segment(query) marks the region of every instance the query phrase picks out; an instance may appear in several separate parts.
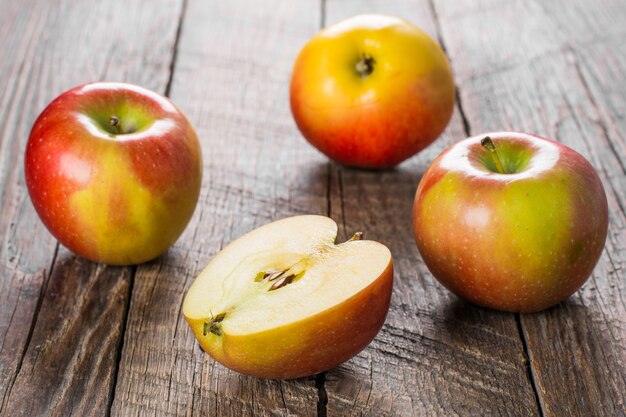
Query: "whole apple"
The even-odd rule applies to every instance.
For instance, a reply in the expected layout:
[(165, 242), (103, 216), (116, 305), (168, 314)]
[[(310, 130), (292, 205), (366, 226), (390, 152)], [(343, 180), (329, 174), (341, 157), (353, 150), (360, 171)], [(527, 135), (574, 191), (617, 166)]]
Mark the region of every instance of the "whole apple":
[(201, 152), (196, 133), (183, 113), (167, 98), (141, 87), (120, 83), (93, 83), (74, 88), (64, 93), (49, 104), (35, 122), (28, 141), (25, 157), (25, 179), (31, 199), (38, 214), (50, 232), (64, 245), (77, 254), (97, 262), (122, 265), (145, 262), (163, 253), (180, 235), (190, 220), (198, 199), (202, 174)]
[(362, 239), (360, 232), (348, 241), (336, 245), (337, 225), (333, 220), (324, 216), (304, 215), (279, 220), (252, 231), (231, 243), (213, 258), (189, 289), (183, 304), (183, 313), (202, 348), (219, 362), (236, 371), (259, 377), (288, 379), (310, 375), (327, 370), (351, 358), (368, 345), (383, 325), (389, 306), (393, 281), (392, 255), (383, 244)]
[(417, 246), (428, 268), (441, 283), (460, 297), (477, 304), (495, 309), (514, 312), (530, 312), (542, 310), (561, 302), (578, 289), (589, 277), (602, 252), (607, 234), (608, 220), (607, 201), (602, 184), (591, 164), (578, 153), (560, 143), (529, 134), (509, 132), (499, 132), (469, 138), (450, 147), (437, 157), (425, 173), (418, 187), (414, 203), (413, 222)]
[(441, 48), (426, 34), (406, 21), (393, 17), (377, 15), (361, 15), (343, 21), (323, 30), (310, 40), (301, 51), (294, 65), (290, 88), (290, 99), (292, 112), (299, 129), (308, 141), (327, 156), (345, 165), (367, 168), (386, 168), (394, 166), (431, 144), (444, 130), (451, 116), (455, 100), (455, 89), (449, 64)]

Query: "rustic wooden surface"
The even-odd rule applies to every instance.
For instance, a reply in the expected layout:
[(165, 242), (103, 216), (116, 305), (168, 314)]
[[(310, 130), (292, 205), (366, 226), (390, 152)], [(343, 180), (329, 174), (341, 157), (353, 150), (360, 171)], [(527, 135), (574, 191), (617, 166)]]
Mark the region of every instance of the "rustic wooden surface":
[[(206, 416), (210, 415), (323, 416), (459, 416), (480, 415), (545, 416), (626, 416), (626, 41), (626, 3), (617, 0), (573, 1), (331, 0), (224, 0), (92, 1), (0, 0), (0, 261), (0, 416)], [(412, 237), (410, 215), (415, 188), (427, 165), (444, 147), (470, 134), (505, 129), (530, 131), (559, 140), (586, 156), (599, 171), (609, 199), (610, 227), (605, 251), (591, 279), (570, 299), (546, 312), (527, 315), (498, 313), (463, 303), (436, 283), (421, 260)], [(77, 258), (56, 243), (38, 219), (27, 196), (22, 169), (25, 143), (36, 116), (54, 96), (73, 86), (96, 79), (134, 82), (170, 96), (191, 119), (203, 143), (204, 185), (197, 210), (185, 234), (162, 258), (137, 267), (106, 267)], [(328, 214), (338, 222), (342, 239), (359, 230), (391, 247), (397, 271), (392, 306), (384, 328), (369, 347), (344, 365), (314, 377), (285, 382), (247, 378), (221, 367), (200, 350), (180, 313), (182, 300), (194, 277), (221, 247), (248, 230), (277, 218), (304, 213)], [(289, 113), (288, 87), (291, 65), (300, 47), (322, 26), (365, 11), (399, 15), (420, 26), (444, 46), (454, 70), (459, 100), (451, 123), (439, 141), (395, 170), (380, 173), (348, 169), (327, 161), (301, 138)]]

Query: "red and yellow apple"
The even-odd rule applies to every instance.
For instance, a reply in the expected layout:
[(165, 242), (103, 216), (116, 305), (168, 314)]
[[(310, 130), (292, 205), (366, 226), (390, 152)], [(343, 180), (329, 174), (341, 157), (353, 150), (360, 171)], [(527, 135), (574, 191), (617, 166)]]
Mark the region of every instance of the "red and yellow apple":
[(361, 235), (341, 244), (335, 244), (337, 225), (331, 218), (309, 215), (286, 218), (263, 226), (234, 241), (216, 255), (193, 283), (184, 300), (183, 313), (202, 348), (220, 363), (238, 372), (259, 377), (288, 379), (315, 374), (338, 365), (355, 355), (370, 343), (384, 322), (389, 307), (393, 278), (392, 258), (388, 249), (380, 243), (360, 239)]
[(321, 31), (306, 44), (298, 56), (293, 69), (290, 88), (290, 98), (292, 113), (301, 132), (311, 144), (332, 159), (346, 165), (367, 168), (386, 168), (394, 166), (431, 144), (444, 130), (451, 116), (455, 100), (455, 89), (449, 64), (439, 45), (423, 32), (406, 21), (393, 17), (377, 15), (361, 15), (340, 22)]
[(435, 159), (422, 178), (415, 197), (413, 219), (416, 242), (423, 259), (432, 274), (449, 290), (470, 302), (495, 309), (516, 312), (530, 312), (542, 310), (561, 302), (577, 290), (589, 277), (602, 252), (607, 234), (608, 220), (607, 201), (601, 181), (588, 161), (578, 153), (562, 144), (529, 134), (501, 132), (469, 138), (451, 146)]
[(185, 228), (193, 213), (199, 195), (202, 173), (201, 151), (196, 133), (183, 113), (167, 98), (141, 87), (119, 83), (94, 83), (77, 87), (66, 92), (51, 102), (34, 123), (28, 142), (25, 157), (25, 177), (30, 197), (38, 214), (51, 233), (64, 245), (74, 252), (91, 260), (108, 264), (136, 264), (155, 258), (172, 245)]

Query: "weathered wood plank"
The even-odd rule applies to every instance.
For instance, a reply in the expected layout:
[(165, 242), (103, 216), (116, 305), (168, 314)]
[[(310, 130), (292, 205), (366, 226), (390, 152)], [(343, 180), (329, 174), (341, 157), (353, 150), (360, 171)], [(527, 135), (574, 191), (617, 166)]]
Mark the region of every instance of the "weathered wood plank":
[(169, 76), (169, 68), (181, 1), (165, 0), (148, 5), (139, 1), (85, 2), (18, 1), (0, 3), (0, 35), (4, 42), (0, 55), (0, 189), (2, 193), (0, 217), (0, 289), (0, 336), (0, 415), (13, 417), (23, 415), (106, 415), (109, 404), (121, 339), (132, 269), (106, 268), (75, 258), (62, 249), (55, 262), (56, 242), (45, 230), (28, 199), (23, 176), (23, 152), (30, 128), (39, 112), (59, 93), (77, 84), (104, 79), (121, 80), (140, 84), (164, 92)]
[(521, 325), (529, 350), (532, 372), (544, 415), (609, 416), (626, 414), (626, 304), (626, 283), (624, 279), (624, 259), (626, 255), (626, 221), (624, 210), (626, 183), (623, 161), (623, 106), (626, 89), (620, 74), (624, 74), (623, 22), (626, 15), (626, 5), (622, 2), (517, 2), (509, 4), (487, 1), (462, 6), (438, 0), (436, 5), (444, 36), (455, 65), (468, 120), (474, 131), (510, 129), (530, 131), (561, 141), (586, 156), (597, 169), (603, 181), (609, 202), (610, 220), (609, 235), (604, 253), (590, 281), (564, 303), (543, 313), (521, 316)]
[(46, 13), (33, 14), (31, 10), (35, 5), (35, 1), (18, 3), (5, 1), (0, 4), (0, 37), (3, 41), (3, 47), (0, 51), (0, 294), (0, 413), (4, 407), (22, 360), (22, 356), (29, 337), (31, 324), (38, 305), (41, 289), (47, 279), (47, 271), (54, 257), (56, 242), (45, 230), (30, 207), (22, 175), (22, 155), (29, 129), (28, 123), (36, 116), (33, 106), (41, 105), (45, 94), (38, 90), (38, 83), (29, 84), (27, 74), (34, 74), (32, 63), (37, 55), (37, 40), (42, 37), (41, 21), (46, 17)]
[(257, 226), (285, 216), (308, 213), (327, 213), (327, 171), (325, 159), (313, 150), (299, 137), (289, 111), (288, 89), (291, 66), (300, 47), (318, 28), (320, 4), (316, 1), (297, 2), (271, 1), (213, 1), (190, 0), (187, 7), (177, 54), (171, 97), (186, 113), (196, 128), (202, 144), (204, 161), (203, 188), (198, 208), (187, 231), (165, 257), (139, 268), (135, 278), (127, 330), (112, 411), (113, 416), (232, 415), (316, 415), (317, 394), (314, 379), (280, 382), (245, 377), (226, 369), (214, 361), (200, 349), (183, 318), (180, 309), (184, 296), (192, 281), (213, 255), (233, 239)]
[[(344, 237), (356, 230), (363, 230), (368, 238), (378, 240), (389, 246), (392, 252), (396, 271), (392, 304), (386, 323), (374, 342), (355, 359), (325, 375), (329, 415), (385, 415), (396, 416), (447, 415), (538, 415), (539, 411), (526, 370), (523, 346), (514, 316), (489, 311), (469, 305), (457, 299), (435, 281), (421, 260), (415, 244), (412, 229), (412, 203), (419, 179), (432, 159), (448, 145), (467, 136), (458, 107), (444, 136), (430, 147), (395, 170), (381, 173), (360, 171), (333, 166), (332, 217), (341, 218), (345, 226)], [(327, 22), (332, 23), (358, 13), (375, 12), (402, 16), (437, 38), (436, 22), (428, 1), (387, 1), (349, 2), (328, 0), (326, 14)]]
[(128, 297), (129, 280), (131, 272), (129, 268), (113, 268), (92, 263), (62, 251), (55, 265), (47, 287), (34, 331), (19, 373), (7, 399), (4, 416), (35, 416), (104, 415), (108, 407), (112, 380), (115, 372), (118, 346), (123, 330), (124, 306)]

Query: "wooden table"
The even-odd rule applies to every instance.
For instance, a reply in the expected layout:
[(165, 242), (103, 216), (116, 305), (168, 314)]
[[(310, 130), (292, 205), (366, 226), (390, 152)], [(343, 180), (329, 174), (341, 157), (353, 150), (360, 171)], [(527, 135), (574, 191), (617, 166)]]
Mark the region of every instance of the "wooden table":
[[(0, 1), (0, 416), (266, 416), (420, 416), (491, 415), (538, 416), (626, 416), (626, 2), (617, 0), (589, 1), (320, 0), (282, 1), (206, 0)], [(543, 313), (523, 315), (498, 313), (463, 303), (435, 282), (417, 252), (411, 230), (413, 194), (425, 168), (444, 147), (471, 134), (504, 129), (530, 131), (561, 141), (585, 155), (599, 171), (608, 197), (611, 224), (605, 250), (589, 282), (566, 302)], [(344, 365), (314, 377), (290, 381), (257, 380), (228, 371), (201, 351), (181, 315), (181, 302), (194, 277), (226, 243), (255, 227), (285, 216), (306, 213), (328, 214), (340, 223), (340, 239), (359, 229), (390, 247), (396, 264), (395, 286), (387, 322), (371, 346)], [(54, 97), (72, 86), (95, 80), (119, 80), (139, 84), (170, 96), (192, 120), (203, 143), (204, 181), (198, 208), (183, 237), (162, 258), (136, 267), (106, 267), (75, 257), (48, 233), (32, 207), (24, 184), (23, 154), (30, 127), (41, 110)], [(288, 88), (291, 66), (300, 47), (324, 25), (361, 12), (381, 12), (404, 17), (427, 31), (443, 45), (453, 65), (459, 98), (452, 122), (439, 141), (395, 170), (381, 173), (347, 169), (330, 162), (301, 139), (289, 111)]]

